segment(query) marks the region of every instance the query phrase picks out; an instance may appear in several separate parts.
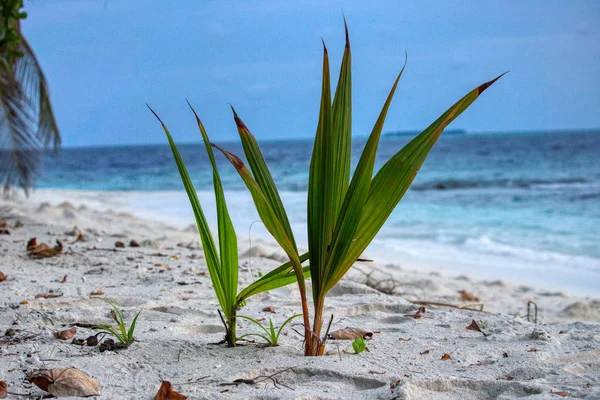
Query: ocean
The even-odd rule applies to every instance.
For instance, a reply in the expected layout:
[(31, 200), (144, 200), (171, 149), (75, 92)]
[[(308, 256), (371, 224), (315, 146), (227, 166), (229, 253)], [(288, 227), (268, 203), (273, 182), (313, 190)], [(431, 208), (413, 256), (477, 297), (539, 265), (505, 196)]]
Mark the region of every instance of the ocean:
[[(404, 259), (428, 259), (433, 270), (486, 278), (498, 278), (551, 288), (570, 287), (584, 293), (600, 293), (600, 133), (588, 131), (574, 132), (535, 132), (515, 134), (461, 134), (442, 136), (428, 157), (412, 185), (366, 253), (379, 262), (402, 264)], [(183, 227), (194, 222), (171, 152), (166, 145), (84, 148), (69, 148), (46, 158), (36, 188), (45, 188), (108, 192), (126, 196), (129, 209), (143, 216), (152, 216)], [(306, 195), (312, 139), (289, 141), (262, 141), (257, 138), (280, 191), (299, 243), (306, 243)], [(239, 236), (267, 237), (268, 233), (254, 222), (258, 217), (243, 183), (233, 168), (221, 155), (216, 154), (230, 210)], [(215, 225), (211, 169), (202, 144), (181, 144), (179, 148), (208, 216)], [(384, 137), (379, 146), (378, 167), (412, 138), (401, 135)], [(366, 138), (355, 138), (353, 144), (353, 162), (357, 162)], [(225, 148), (240, 156), (244, 153), (239, 142), (219, 143)]]

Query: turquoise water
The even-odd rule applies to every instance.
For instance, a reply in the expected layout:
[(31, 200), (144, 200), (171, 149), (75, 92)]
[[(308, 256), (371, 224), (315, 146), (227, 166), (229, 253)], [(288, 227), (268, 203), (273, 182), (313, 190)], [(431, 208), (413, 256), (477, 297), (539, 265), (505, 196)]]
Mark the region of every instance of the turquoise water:
[[(440, 258), (467, 252), (481, 256), (481, 260), (491, 257), (527, 261), (531, 264), (551, 265), (561, 270), (600, 270), (600, 132), (549, 133), (525, 134), (443, 135), (421, 169), (411, 188), (387, 222), (374, 244), (385, 259), (397, 252), (418, 256), (438, 253)], [(113, 191), (183, 191), (169, 148), (164, 146), (65, 149), (59, 155), (47, 158), (37, 187), (44, 188)], [(300, 243), (305, 235), (306, 191), (312, 140), (260, 142), (263, 152), (281, 192)], [(246, 229), (257, 218), (242, 181), (228, 162), (219, 157), (220, 169), (230, 206), (238, 210), (235, 225)], [(180, 145), (180, 150), (198, 191), (208, 198), (212, 189), (211, 172), (202, 144)], [(189, 204), (163, 196), (161, 201), (144, 201), (146, 206), (174, 216), (189, 215)], [(399, 136), (383, 138), (378, 156), (379, 166), (411, 138)], [(354, 139), (353, 154), (356, 163), (364, 143), (364, 139)], [(239, 155), (243, 154), (238, 143), (221, 143), (225, 148)], [(600, 287), (599, 281), (589, 283)]]

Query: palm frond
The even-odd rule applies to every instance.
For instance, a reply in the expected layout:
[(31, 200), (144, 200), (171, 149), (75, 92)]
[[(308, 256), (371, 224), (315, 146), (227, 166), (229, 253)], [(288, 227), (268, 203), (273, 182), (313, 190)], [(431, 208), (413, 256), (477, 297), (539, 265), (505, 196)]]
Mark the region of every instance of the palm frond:
[(0, 67), (0, 179), (5, 190), (15, 187), (22, 187), (26, 192), (32, 185), (44, 152), (50, 148), (59, 149), (61, 142), (60, 134), (52, 108), (47, 83), (39, 62), (26, 39), (21, 35), (20, 42), (17, 49), (23, 56), (12, 59), (12, 65)]

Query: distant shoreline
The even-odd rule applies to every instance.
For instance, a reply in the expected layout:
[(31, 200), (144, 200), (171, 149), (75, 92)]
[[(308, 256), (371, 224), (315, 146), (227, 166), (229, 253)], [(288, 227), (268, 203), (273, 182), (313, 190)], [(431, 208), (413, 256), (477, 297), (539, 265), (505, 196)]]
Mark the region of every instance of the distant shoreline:
[[(506, 131), (502, 130), (480, 131), (469, 131), (465, 129), (450, 129), (444, 131), (442, 138), (455, 135), (463, 137), (468, 136), (491, 135), (504, 135), (509, 136), (555, 134), (600, 134), (600, 127), (598, 128), (575, 129), (527, 130), (516, 130)], [(166, 138), (164, 142), (137, 143), (84, 145), (64, 145), (61, 149), (68, 150), (108, 148), (145, 147), (169, 147)], [(257, 137), (260, 143), (295, 142), (304, 142), (314, 140), (314, 134), (312, 133), (306, 136), (290, 138), (267, 138)], [(408, 130), (406, 131), (390, 131), (384, 132), (382, 136), (387, 139), (396, 137), (415, 136), (422, 132), (418, 130)], [(178, 146), (198, 146), (202, 145), (202, 141), (182, 141)], [(222, 140), (216, 139), (215, 142), (224, 144), (235, 143), (239, 143), (238, 139), (229, 137)], [(368, 138), (368, 134), (362, 134), (358, 135), (354, 135), (353, 139), (358, 140)], [(454, 131), (458, 132), (453, 134)]]

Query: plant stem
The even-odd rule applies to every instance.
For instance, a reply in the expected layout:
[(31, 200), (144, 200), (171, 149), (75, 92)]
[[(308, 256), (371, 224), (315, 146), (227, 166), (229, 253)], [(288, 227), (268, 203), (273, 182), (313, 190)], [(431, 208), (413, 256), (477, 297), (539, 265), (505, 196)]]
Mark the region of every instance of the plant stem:
[(234, 309), (231, 316), (228, 321), (228, 326), (227, 335), (226, 339), (229, 347), (236, 347), (236, 343), (237, 339), (236, 334), (236, 309)]
[(319, 356), (323, 355), (324, 351), (324, 346), (321, 341), (320, 334), (322, 327), (322, 317), (324, 305), (324, 297), (322, 296), (317, 299), (314, 306), (315, 312), (313, 327), (311, 334), (310, 343), (307, 339), (307, 343), (305, 351), (305, 355), (310, 356)]
[(300, 262), (296, 263), (293, 257), (289, 257), (296, 275), (301, 298), (302, 307), (303, 321), (305, 336), (305, 356), (310, 355), (311, 351), (311, 337), (310, 318), (307, 300), (306, 295), (306, 290), (304, 276), (302, 266)]

